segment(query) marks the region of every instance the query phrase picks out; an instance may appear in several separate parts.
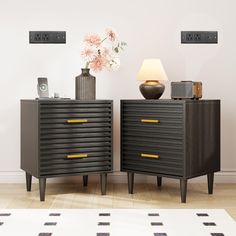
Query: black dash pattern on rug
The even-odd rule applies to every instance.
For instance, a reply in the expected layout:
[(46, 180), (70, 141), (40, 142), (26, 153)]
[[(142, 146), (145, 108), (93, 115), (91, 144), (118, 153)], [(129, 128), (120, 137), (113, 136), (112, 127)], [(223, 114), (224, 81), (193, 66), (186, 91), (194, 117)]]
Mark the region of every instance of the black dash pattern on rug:
[(148, 216), (160, 216), (159, 213), (148, 213)]
[(52, 233), (39, 233), (38, 236), (52, 236)]
[(163, 223), (161, 222), (151, 222), (151, 225), (154, 226), (163, 226)]
[(110, 226), (110, 222), (100, 222), (99, 221), (98, 226)]
[(165, 233), (154, 233), (154, 236), (167, 236), (167, 234)]
[(61, 216), (61, 213), (50, 213), (49, 216)]
[(112, 214), (108, 213), (99, 213), (99, 216), (110, 216)]
[(202, 223), (206, 226), (216, 226), (216, 223), (212, 222), (204, 222)]
[(57, 224), (57, 222), (45, 222), (44, 225), (47, 226), (56, 226)]
[(211, 236), (226, 236), (222, 233), (211, 233)]
[(0, 213), (0, 217), (4, 217), (11, 216), (11, 213)]
[(97, 233), (97, 236), (110, 236), (110, 233)]
[(197, 216), (202, 217), (207, 217), (210, 216), (206, 213), (197, 213)]

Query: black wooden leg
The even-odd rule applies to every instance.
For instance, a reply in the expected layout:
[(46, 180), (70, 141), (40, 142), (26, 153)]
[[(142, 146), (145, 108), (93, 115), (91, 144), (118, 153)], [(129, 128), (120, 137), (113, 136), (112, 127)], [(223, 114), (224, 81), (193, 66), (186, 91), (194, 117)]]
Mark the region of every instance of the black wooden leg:
[(158, 187), (161, 187), (162, 185), (162, 177), (157, 176), (157, 183)]
[(101, 193), (102, 195), (106, 195), (107, 180), (107, 173), (104, 173), (100, 175), (100, 179), (101, 189)]
[(88, 175), (84, 175), (83, 178), (83, 186), (86, 187), (88, 186)]
[(31, 191), (32, 179), (32, 175), (30, 175), (30, 174), (26, 172), (26, 188), (29, 193)]
[(128, 179), (128, 190), (129, 194), (133, 194), (134, 182), (134, 173), (130, 172), (127, 173)]
[(187, 188), (187, 179), (180, 179), (180, 184), (181, 198), (181, 203), (186, 203)]
[(39, 185), (40, 197), (40, 201), (45, 201), (45, 196), (46, 182), (46, 178), (40, 178), (39, 181)]
[(214, 178), (214, 172), (212, 173), (207, 174), (208, 184), (208, 192), (209, 194), (213, 194), (213, 190)]

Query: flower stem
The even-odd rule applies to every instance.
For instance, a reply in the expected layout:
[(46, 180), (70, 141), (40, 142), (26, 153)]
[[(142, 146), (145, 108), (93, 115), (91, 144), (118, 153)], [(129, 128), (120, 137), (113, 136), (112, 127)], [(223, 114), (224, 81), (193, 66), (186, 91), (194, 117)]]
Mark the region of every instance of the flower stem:
[(106, 36), (101, 42), (99, 46), (96, 47), (98, 48), (107, 38)]
[(91, 62), (86, 62), (85, 68), (87, 68), (85, 69), (89, 68), (89, 63)]
[(106, 36), (101, 42), (101, 45), (107, 38)]

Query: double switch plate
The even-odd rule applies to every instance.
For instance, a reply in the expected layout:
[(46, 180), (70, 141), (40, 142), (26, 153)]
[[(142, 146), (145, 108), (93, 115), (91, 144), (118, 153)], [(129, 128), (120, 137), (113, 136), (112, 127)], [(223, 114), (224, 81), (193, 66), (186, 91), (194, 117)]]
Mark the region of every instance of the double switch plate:
[(53, 43), (58, 44), (62, 44), (66, 43), (66, 31), (30, 31), (29, 34), (29, 43), (38, 44), (51, 44)]
[(218, 42), (218, 32), (216, 31), (182, 31), (181, 34), (181, 43), (184, 44), (217, 44)]

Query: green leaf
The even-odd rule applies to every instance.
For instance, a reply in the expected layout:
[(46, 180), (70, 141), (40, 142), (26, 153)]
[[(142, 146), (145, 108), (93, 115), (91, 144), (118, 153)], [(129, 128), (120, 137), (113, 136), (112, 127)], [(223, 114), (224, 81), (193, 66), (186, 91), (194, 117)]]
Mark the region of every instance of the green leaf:
[(116, 53), (119, 53), (119, 48), (117, 47), (115, 47), (114, 50)]

